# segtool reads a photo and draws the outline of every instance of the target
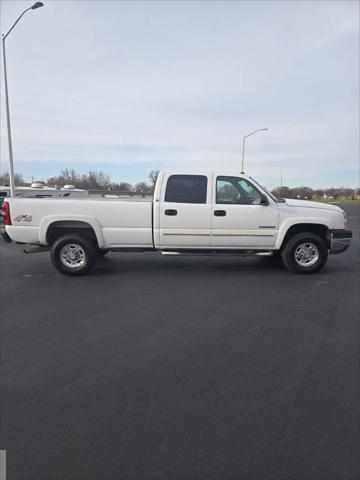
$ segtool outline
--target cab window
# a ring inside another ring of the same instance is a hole
[[[165,202],[182,203],[206,204],[207,188],[207,183],[208,181],[207,176],[197,175],[172,175],[168,178],[165,196]]]
[[[216,182],[216,204],[228,204],[251,205],[259,205],[261,202],[261,194],[259,190],[247,180],[239,177],[225,176],[218,176]]]

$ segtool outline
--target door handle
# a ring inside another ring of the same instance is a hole
[[[177,214],[177,210],[173,209],[169,209],[165,210],[165,215],[172,216],[176,216]]]
[[[214,216],[226,216],[226,211],[224,210],[215,210],[214,212]]]

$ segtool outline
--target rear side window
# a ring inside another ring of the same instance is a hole
[[[198,175],[172,175],[168,178],[165,196],[165,202],[182,203],[205,204],[206,202],[208,180],[206,176]]]

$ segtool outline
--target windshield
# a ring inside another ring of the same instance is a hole
[[[272,199],[273,200],[278,203],[284,203],[285,201],[284,199],[278,198],[274,195],[265,187],[258,182],[252,177],[250,177],[253,181],[265,191]]]

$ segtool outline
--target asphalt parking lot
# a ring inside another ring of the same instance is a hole
[[[359,478],[359,382],[359,205],[344,205],[354,236],[352,247],[344,254],[331,256],[321,273],[311,276],[294,275],[265,258],[164,257],[157,254],[111,254],[100,261],[90,276],[81,278],[63,277],[52,268],[48,253],[24,255],[20,246],[1,243],[1,372],[2,448],[7,450],[8,480],[202,479],[342,480]]]

